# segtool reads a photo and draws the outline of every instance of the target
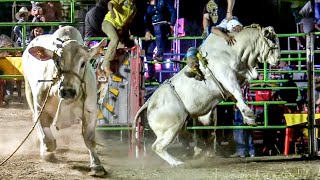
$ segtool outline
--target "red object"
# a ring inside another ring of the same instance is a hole
[[[270,90],[256,90],[255,93],[255,100],[258,101],[269,101],[271,99],[272,95],[272,91]]]
[[[292,140],[292,135],[291,137],[293,129],[291,128],[286,128],[285,140],[284,151],[284,155],[287,156],[289,155],[290,143]]]

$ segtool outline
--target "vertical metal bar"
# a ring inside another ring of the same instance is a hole
[[[264,126],[267,127],[268,125],[268,105],[265,101],[264,103]]]
[[[75,9],[75,0],[72,0],[70,6],[70,21],[71,23],[75,23],[75,15],[74,17]]]
[[[314,79],[314,37],[315,39],[314,33],[309,33],[307,36],[307,64],[308,87],[308,119],[307,117],[308,125],[308,131],[309,139],[308,137],[309,151],[309,155],[310,159],[315,159],[317,150],[316,132],[315,125],[315,105],[314,86],[315,88]]]
[[[24,50],[26,47],[26,42],[27,38],[26,35],[26,25],[23,25],[22,28],[22,46]]]

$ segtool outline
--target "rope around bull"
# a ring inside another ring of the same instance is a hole
[[[39,115],[38,116],[31,129],[27,135],[20,144],[14,151],[11,155],[10,155],[4,160],[0,163],[0,167],[1,166],[5,163],[17,152],[27,139],[30,135],[34,129],[37,123],[39,122],[40,116],[42,113],[45,107],[47,100],[49,96],[50,91],[52,87],[52,85],[55,83],[52,83],[49,88],[44,103],[41,108],[40,111]]]

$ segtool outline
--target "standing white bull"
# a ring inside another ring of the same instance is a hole
[[[203,116],[208,115],[211,109],[217,105],[224,98],[232,97],[237,101],[236,105],[241,111],[244,118],[244,122],[249,125],[255,125],[255,116],[252,110],[248,107],[244,101],[241,90],[241,86],[258,76],[256,69],[258,62],[267,62],[273,65],[279,61],[280,57],[280,51],[278,38],[272,27],[262,28],[256,24],[245,28],[240,33],[233,33],[236,41],[235,45],[229,46],[224,39],[211,33],[199,48],[200,53],[207,58],[208,62],[207,69],[201,64],[200,68],[205,77],[205,81],[200,81],[187,77],[184,73],[186,67],[158,88],[144,105],[140,109],[137,113],[134,121],[133,128],[135,128],[139,114],[147,108],[147,121],[157,137],[156,141],[153,143],[152,148],[157,154],[171,165],[176,166],[183,162],[177,160],[167,152],[168,145],[172,142],[183,125],[188,115],[194,117]]]
[[[103,176],[107,173],[101,164],[95,149],[95,131],[97,119],[97,98],[96,79],[94,71],[89,60],[99,54],[100,48],[106,45],[106,40],[103,40],[98,44],[90,49],[84,45],[82,37],[78,30],[70,26],[66,26],[59,29],[53,35],[45,35],[35,38],[28,46],[24,52],[22,58],[22,64],[24,72],[26,96],[29,106],[33,114],[33,120],[37,121],[38,116],[40,118],[36,126],[40,142],[40,154],[44,159],[48,160],[53,157],[53,153],[56,148],[56,142],[51,131],[50,126],[54,123],[57,129],[68,127],[77,120],[82,120],[82,133],[85,144],[89,150],[90,158],[91,175],[96,176]]]

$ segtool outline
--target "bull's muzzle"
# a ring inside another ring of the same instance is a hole
[[[60,97],[66,99],[71,99],[75,97],[76,95],[76,90],[72,89],[67,89],[64,88],[60,89]]]

